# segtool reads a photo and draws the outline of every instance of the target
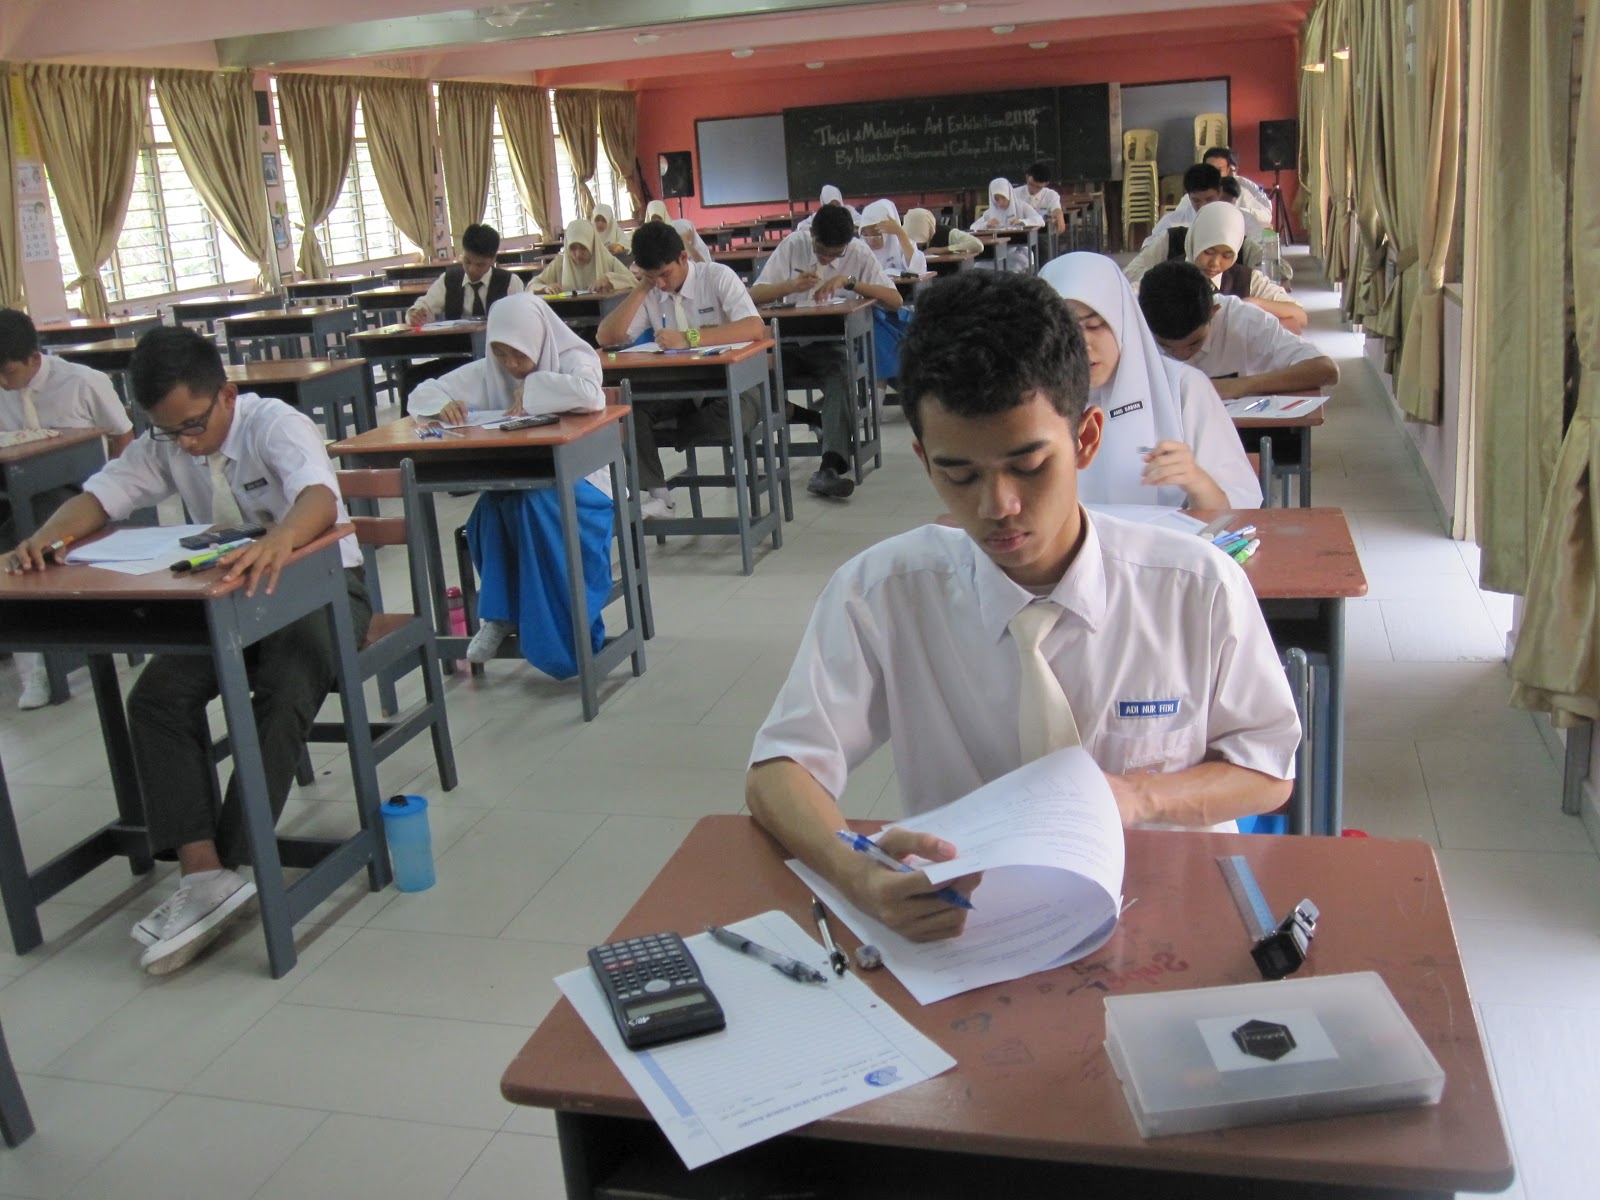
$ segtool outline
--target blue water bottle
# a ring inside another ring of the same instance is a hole
[[[436,880],[432,855],[426,798],[414,795],[396,795],[382,805],[382,816],[396,888],[403,892],[418,892],[432,887]]]

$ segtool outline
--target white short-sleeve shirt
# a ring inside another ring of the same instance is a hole
[[[228,460],[223,469],[243,519],[270,527],[283,519],[303,489],[318,483],[331,489],[336,501],[336,524],[349,521],[320,427],[304,414],[280,400],[244,393],[237,395],[232,424],[220,450]],[[207,460],[186,454],[174,441],[156,441],[147,433],[133,441],[122,454],[84,482],[84,490],[97,498],[112,521],[124,520],[139,508],[153,506],[177,492],[194,521],[205,521],[212,511],[212,482]],[[339,542],[344,567],[362,566],[363,558],[353,533]]]
[[[1200,350],[1187,360],[1187,364],[1213,379],[1231,376],[1253,376],[1326,356],[1315,345],[1285,329],[1276,317],[1236,297],[1219,294],[1207,337]]]
[[[1020,185],[1014,185],[1012,191],[1013,201],[1029,205],[1042,217],[1048,218],[1050,214],[1062,207],[1059,193],[1054,189],[1047,186],[1041,188],[1038,193],[1030,193],[1025,183]]]
[[[797,232],[784,239],[766,261],[756,282],[756,286],[785,283],[806,272],[813,272],[825,278],[835,275],[854,276],[859,283],[893,288],[893,284],[869,246],[859,237],[851,240],[837,259],[825,266],[819,265],[811,236]]]
[[[1020,663],[1009,620],[1036,597],[1009,579],[963,531],[930,525],[891,538],[846,562],[823,590],[786,680],[754,742],[750,762],[792,758],[837,798],[849,774],[885,742],[891,744],[904,810],[912,814],[946,804],[1021,766],[1019,724]],[[1234,561],[1195,537],[1093,515],[1080,551],[1050,597],[1066,610],[1042,644],[1069,701],[1085,747],[1105,772],[1177,771],[1214,757],[1281,779],[1291,779],[1300,728],[1282,667],[1247,577]]]
[[[654,287],[648,294],[627,327],[627,341],[632,342],[647,326],[653,329],[671,328],[680,330],[687,327],[678,319],[679,300],[691,329],[725,325],[759,314],[742,281],[735,271],[724,264],[715,262],[700,263],[690,260],[685,281],[675,294]]]
[[[115,435],[131,431],[131,422],[110,378],[95,369],[50,355],[43,355],[37,374],[25,389],[14,391],[0,388],[0,429],[12,431],[26,429],[24,392],[31,392],[42,428],[102,428]]]

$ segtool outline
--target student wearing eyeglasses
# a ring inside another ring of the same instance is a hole
[[[177,494],[193,518],[221,526],[257,523],[269,532],[220,562],[224,579],[244,577],[246,595],[274,591],[292,553],[348,518],[320,430],[307,416],[279,400],[237,392],[212,341],[185,327],[162,327],[142,337],[129,363],[134,397],[149,416],[152,428],[83,485],[84,492],[60,508],[35,535],[19,544],[6,561],[11,572],[45,571],[44,548],[64,538],[81,539]],[[257,891],[237,870],[249,856],[236,779],[230,782],[220,812],[213,809],[211,737],[205,708],[219,694],[214,665],[208,656],[158,655],[147,663],[127,699],[128,721],[151,847],[158,856],[175,856],[181,869],[177,892],[133,928],[130,935],[146,947],[139,964],[153,975],[169,974],[190,962]],[[315,715],[334,684],[335,649],[327,616],[319,610],[262,639],[245,652],[273,820],[280,814]],[[364,638],[372,616],[359,549],[353,534],[339,543],[357,645]]]

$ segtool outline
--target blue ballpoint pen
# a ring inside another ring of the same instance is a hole
[[[1246,413],[1265,408],[1269,406],[1271,402],[1271,397],[1264,397],[1244,407],[1241,412]]]
[[[909,873],[915,869],[890,855],[869,838],[848,830],[838,830],[835,835],[856,851],[867,855],[880,864],[901,873]],[[954,906],[969,910],[974,908],[970,901],[956,889],[946,886],[936,890],[933,894]]]
[[[1237,541],[1242,538],[1248,539],[1255,531],[1255,526],[1247,526],[1240,529],[1231,531],[1214,539],[1213,544],[1219,547],[1226,547],[1229,543]]]

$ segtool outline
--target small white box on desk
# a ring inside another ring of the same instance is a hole
[[[1445,1083],[1443,1070],[1377,973],[1363,972],[1312,978],[1106,998],[1106,1048],[1141,1134],[1146,1137],[1437,1103]]]

